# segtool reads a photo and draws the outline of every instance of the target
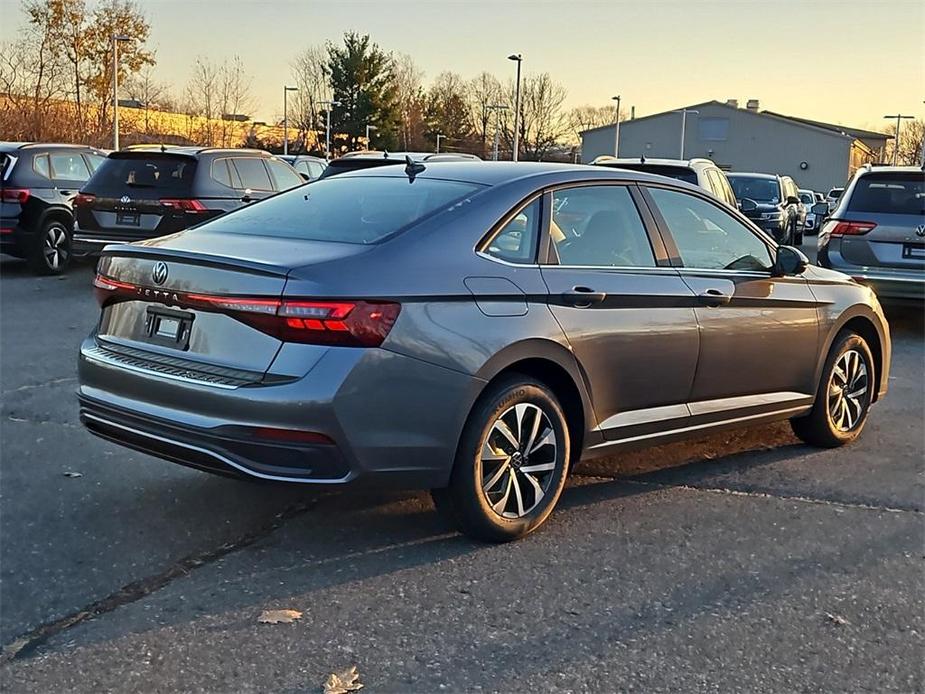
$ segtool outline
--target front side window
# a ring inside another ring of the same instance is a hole
[[[509,220],[492,238],[484,252],[491,256],[510,262],[519,263],[530,263],[534,262],[540,226],[540,199],[538,198],[522,209]]]
[[[553,195],[553,217],[550,232],[560,265],[628,267],[656,267],[655,257],[644,225],[627,186],[587,186],[558,190]]]
[[[761,271],[769,271],[773,265],[769,249],[765,243],[745,225],[716,205],[689,194],[660,188],[651,188],[650,192],[677,246],[684,267],[703,269]]]
[[[410,181],[406,176],[352,177],[345,178],[331,177],[304,187],[295,188],[257,203],[240,208],[197,227],[220,233],[230,233],[361,244],[372,244],[398,233],[429,216],[450,208],[480,190],[482,186],[473,183],[419,178]]]
[[[50,155],[52,176],[54,180],[75,181],[85,181],[89,179],[90,173],[86,164],[82,156],[78,153],[61,153]]]

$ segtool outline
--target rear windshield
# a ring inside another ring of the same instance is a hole
[[[159,197],[167,195],[188,195],[191,189],[197,163],[195,159],[188,156],[143,152],[126,155],[111,156],[104,160],[83,190],[99,195],[114,194],[130,190],[146,190]]]
[[[805,193],[801,192],[799,195],[800,200],[805,204],[814,204],[815,200],[814,196],[810,193]]]
[[[411,181],[406,177],[352,177],[322,180],[281,194],[230,213],[197,228],[212,231],[310,240],[368,244],[380,241],[474,193],[483,187],[472,183],[417,178]]]
[[[730,175],[728,178],[738,200],[750,199],[760,203],[780,203],[781,190],[777,179]]]
[[[890,173],[888,174],[870,174],[862,176],[857,182],[849,200],[848,210],[856,212],[883,213],[914,215],[925,215],[925,176],[918,173]]]
[[[330,161],[322,174],[320,178],[326,178],[347,172],[393,165],[405,164],[405,160],[365,157],[349,157]]]
[[[697,173],[689,168],[667,165],[652,165],[641,163],[637,164],[631,163],[618,163],[620,164],[606,165],[612,168],[616,168],[649,173],[664,176],[697,185]]]

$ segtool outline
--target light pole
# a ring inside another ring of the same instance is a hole
[[[436,136],[436,148],[435,152],[438,153],[440,152],[440,143],[441,139],[445,139],[447,137],[441,133],[437,133]]]
[[[892,165],[896,167],[898,159],[899,141],[901,120],[915,118],[911,115],[906,115],[899,114],[895,115],[890,115],[884,116],[884,119],[896,119],[896,127],[894,141],[894,148]]]
[[[512,161],[518,161],[519,155],[519,127],[520,105],[520,87],[522,59],[522,54],[511,54],[508,59],[517,62],[515,89],[515,108],[514,125],[513,144]]]
[[[330,160],[331,156],[330,144],[331,134],[331,108],[335,106],[340,106],[341,102],[334,100],[322,101],[318,104],[326,107],[326,158]]]
[[[619,142],[620,120],[620,112],[621,96],[618,95],[611,98],[616,101],[615,128],[615,158],[619,156]]]
[[[504,105],[487,105],[487,110],[496,110],[496,124],[494,136],[493,151],[493,161],[498,161],[499,157],[499,146],[500,124],[500,114],[502,110],[508,110],[508,107]]]
[[[377,130],[377,127],[369,124],[365,125],[366,131],[366,143],[367,149],[370,149],[370,132]]]
[[[119,120],[118,87],[118,43],[131,41],[131,37],[124,35],[112,35],[113,53],[113,80],[112,84],[113,92],[113,150],[119,150]]]
[[[673,111],[673,113],[682,113],[681,136],[680,159],[683,160],[684,158],[686,126],[686,118],[689,113],[699,115],[699,110],[684,109]]]
[[[288,109],[287,100],[288,92],[293,91],[298,91],[298,88],[293,86],[284,86],[284,121],[283,154],[288,155]]]

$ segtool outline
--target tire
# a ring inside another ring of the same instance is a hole
[[[866,422],[876,385],[876,376],[874,363],[868,344],[859,334],[844,330],[836,338],[826,360],[816,395],[814,406],[808,415],[791,420],[791,427],[798,438],[811,445],[830,448],[842,446],[855,440],[862,430]]]
[[[803,226],[798,224],[800,231],[794,231],[793,245],[797,247],[801,246],[803,243],[804,235]]]
[[[523,376],[513,376],[491,385],[474,406],[463,430],[448,488],[432,490],[433,499],[439,511],[463,533],[475,539],[493,542],[505,542],[521,538],[542,525],[557,504],[566,480],[570,449],[568,426],[561,406],[547,387],[536,380]]]
[[[54,275],[63,273],[69,265],[72,259],[72,236],[71,231],[66,224],[56,219],[51,219],[44,224],[36,238],[29,257],[30,264],[36,273],[46,275]]]

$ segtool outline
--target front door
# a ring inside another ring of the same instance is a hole
[[[764,237],[717,203],[701,195],[647,185],[646,189],[669,244],[675,246],[682,265],[680,275],[697,297],[696,314],[700,328],[700,354],[689,402],[693,416],[704,414],[722,418],[738,410],[767,411],[800,407],[811,401],[816,389],[814,377],[819,339],[816,301],[805,279],[799,276],[783,277],[773,276],[774,249]]]
[[[699,336],[693,308],[693,292],[667,262],[667,255],[648,214],[639,213],[646,208],[634,185],[582,185],[553,191],[550,260],[541,270],[549,291],[549,307],[562,327],[587,380],[599,428],[607,439],[622,439],[647,433],[690,415],[686,405],[696,367]]]

